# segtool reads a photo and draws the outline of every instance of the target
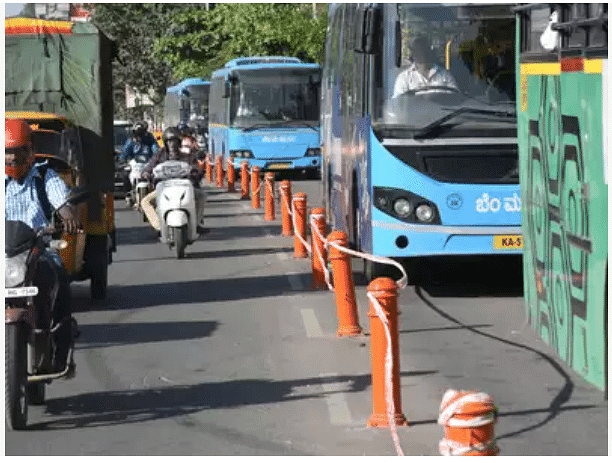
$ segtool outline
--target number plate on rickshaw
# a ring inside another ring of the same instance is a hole
[[[5,298],[12,298],[23,297],[36,296],[38,293],[38,287],[31,287],[7,288],[5,288]]]
[[[498,235],[493,237],[493,248],[501,250],[510,250],[523,249],[523,237],[520,235]]]

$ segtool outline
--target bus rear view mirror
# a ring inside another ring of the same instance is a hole
[[[376,54],[380,51],[381,21],[380,8],[373,7],[368,9],[366,13],[364,51],[367,54]]]

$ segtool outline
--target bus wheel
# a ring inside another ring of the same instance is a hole
[[[397,281],[403,276],[401,271],[393,265],[384,264],[364,259],[364,274],[367,281],[370,282],[377,278],[383,277],[387,277]],[[412,282],[411,273],[406,268],[406,264],[402,261],[401,263],[407,273],[409,282]]]

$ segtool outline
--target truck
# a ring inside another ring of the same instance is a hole
[[[5,111],[15,117],[25,114],[23,118],[35,128],[44,126],[55,120],[58,132],[69,135],[70,143],[64,144],[64,152],[56,154],[64,159],[77,174],[71,187],[87,189],[91,194],[79,211],[85,232],[67,240],[73,252],[66,252],[62,257],[72,280],[91,280],[91,296],[95,299],[105,299],[107,290],[108,266],[116,249],[113,194],[114,186],[113,100],[112,89],[112,62],[116,48],[114,42],[90,22],[53,21],[28,18],[5,19]]]

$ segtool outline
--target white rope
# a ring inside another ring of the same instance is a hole
[[[391,432],[396,452],[398,456],[405,456],[400,445],[395,422],[395,408],[393,398],[392,369],[393,365],[391,334],[388,324],[388,320],[380,304],[372,292],[368,292],[367,296],[371,302],[375,310],[378,317],[383,324],[387,341],[387,347],[385,359],[385,396],[387,407],[388,418]]]

